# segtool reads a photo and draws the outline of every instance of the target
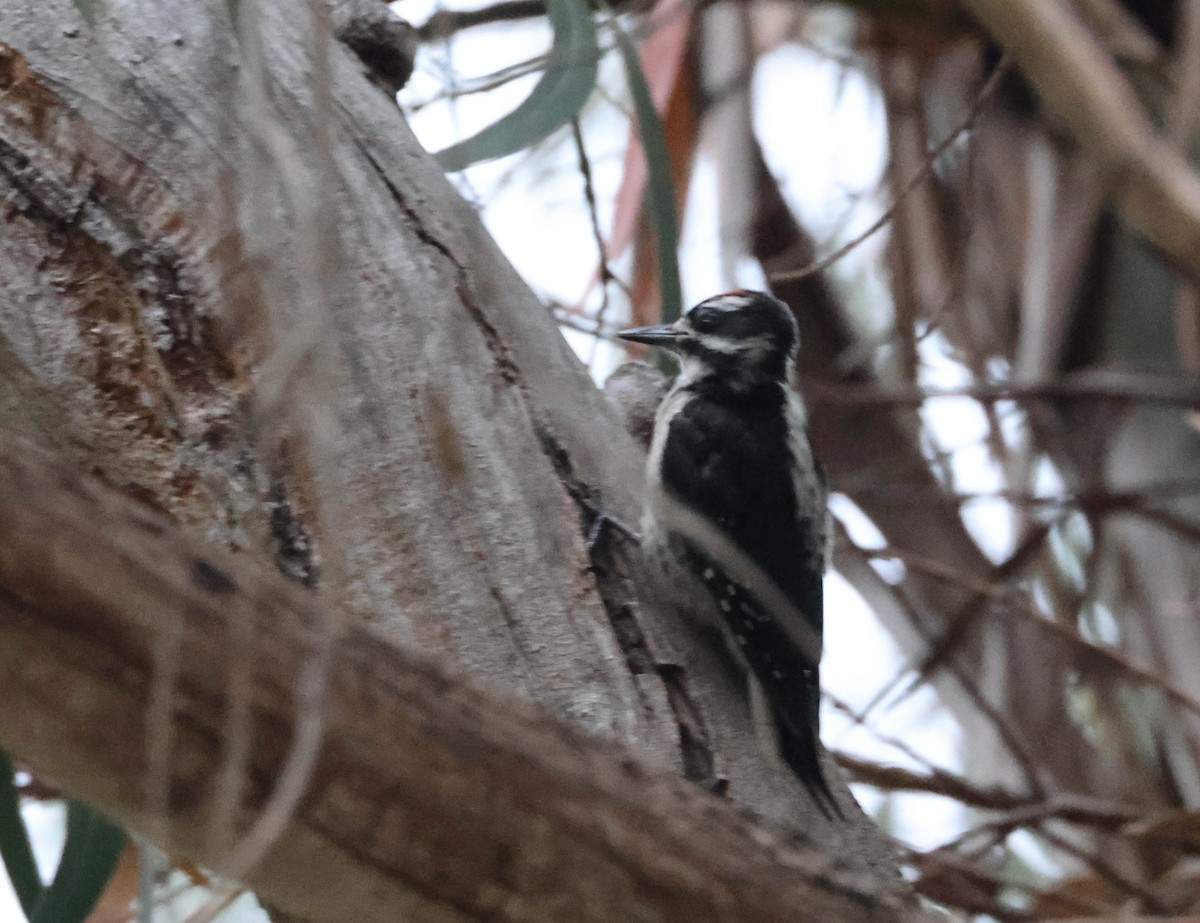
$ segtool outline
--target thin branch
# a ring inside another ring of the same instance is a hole
[[[1020,617],[1023,621],[1034,625],[1051,637],[1068,644],[1080,654],[1117,670],[1131,680],[1158,691],[1169,701],[1200,717],[1200,701],[1172,683],[1167,677],[1140,667],[1128,660],[1118,651],[1092,642],[1067,625],[1044,617],[1024,598],[1023,594],[1011,587],[999,586],[961,573],[938,562],[912,555],[898,549],[862,550],[866,555],[897,558],[907,566],[927,575],[957,585],[977,594],[1008,604],[998,609],[979,607],[985,617],[1000,618],[1002,613],[1011,613]]]
[[[1167,120],[1167,134],[1173,144],[1186,152],[1200,117],[1200,0],[1183,0],[1177,7],[1176,17],[1178,22],[1179,36],[1173,62],[1176,75],[1177,90],[1170,102]]]
[[[511,22],[540,17],[546,14],[546,6],[543,0],[504,0],[475,10],[438,10],[416,29],[423,42],[442,40],[465,29],[502,22]]]
[[[805,395],[810,402],[850,405],[919,406],[931,400],[949,398],[969,398],[982,402],[1046,400],[1053,401],[1115,401],[1152,403],[1200,408],[1200,386],[1182,377],[1128,372],[1093,371],[1075,373],[1053,381],[1039,382],[1005,382],[950,388],[848,385],[813,379],[804,382]]]
[[[290,207],[295,249],[289,253],[296,271],[296,288],[287,295],[264,289],[258,344],[268,352],[257,368],[254,410],[255,435],[261,457],[273,460],[284,454],[284,438],[314,475],[322,499],[312,505],[322,562],[319,588],[327,601],[343,598],[347,571],[341,455],[342,434],[331,396],[336,390],[335,330],[330,305],[329,278],[334,274],[337,249],[335,225],[325,219],[330,201],[328,178],[333,175],[331,124],[333,105],[329,52],[333,37],[328,5],[318,0],[310,0],[309,11],[309,78],[312,96],[308,167],[296,141],[282,126],[267,89],[269,81],[261,12],[254,2],[237,6],[237,37],[246,72],[241,84],[244,112],[238,126],[250,142],[243,183],[270,188],[276,175]],[[295,695],[302,715],[272,793],[258,816],[218,865],[221,875],[244,880],[283,833],[309,783],[324,735],[324,702],[331,651],[345,620],[339,606],[326,605],[320,641],[296,675]],[[159,696],[163,745],[171,739],[170,709],[174,704],[174,675],[169,675]],[[238,785],[223,800],[217,822],[231,829],[242,790]],[[282,263],[284,255],[267,232],[263,260]],[[240,744],[226,755],[234,779],[242,775]],[[179,643],[166,620],[157,629],[174,654]],[[230,726],[249,717],[235,709],[230,711]]]
[[[973,128],[983,107],[995,92],[1010,65],[1006,56],[998,62],[977,95],[969,112],[962,122],[929,152],[923,165],[898,191],[892,203],[877,220],[862,232],[828,255],[798,269],[773,274],[769,276],[770,283],[794,282],[825,271],[890,223],[902,204],[929,176],[942,156],[967,133]]]
[[[1193,279],[1200,279],[1200,181],[1177,149],[1157,131],[1131,87],[1100,43],[1062,0],[964,0],[964,5],[1005,48],[1048,105],[1090,152],[1109,168],[1117,205],[1121,216]]]
[[[1039,798],[1045,795],[1045,787],[1038,773],[1038,767],[1024,741],[1009,721],[982,692],[975,678],[962,670],[953,662],[947,665],[947,673],[952,676],[971,706],[991,724],[999,740],[1020,768],[1031,791]],[[885,584],[892,593],[892,597],[906,614],[910,625],[928,647],[933,648],[936,638],[914,610],[909,599],[896,588]],[[877,553],[863,549],[850,540],[844,529],[839,529],[839,537],[844,536],[847,553],[864,560]],[[868,713],[876,707],[893,685],[889,683],[871,701],[856,719],[863,723]],[[892,682],[897,683],[909,674],[909,668],[905,667]],[[875,573],[868,565],[868,573]]]
[[[928,778],[936,778],[944,771],[904,741],[883,733],[877,728],[868,723],[866,713],[857,711],[846,702],[828,692],[824,692],[823,696],[835,709],[843,714],[857,725],[865,729],[873,735],[876,740],[902,754],[927,770],[929,774]],[[853,756],[843,753],[839,753],[835,755],[840,765],[852,767],[857,765]]]
[[[983,585],[997,591],[1001,585],[1005,594],[1012,591],[1005,585],[1024,569],[1030,558],[1040,550],[1049,533],[1050,524],[1040,524],[1023,539],[1008,559],[995,567],[990,581],[978,580],[965,576],[954,584],[971,590],[971,595],[947,618],[945,627],[937,635],[926,638],[928,650],[914,669],[907,666],[875,694],[865,711],[869,711],[885,700],[906,677],[912,676],[906,687],[890,704],[892,709],[926,683],[943,667],[951,662],[951,657],[981,617],[987,606],[980,605],[989,598],[979,587]],[[916,570],[944,580],[944,572],[918,566]],[[901,551],[894,556],[908,565],[913,556]],[[858,549],[860,553],[872,558],[880,552]],[[943,571],[958,573],[953,568],[943,567]]]
[[[571,123],[572,136],[576,150],[592,234],[597,249],[598,273],[601,295],[601,303],[593,316],[597,331],[602,328],[610,303],[610,295],[609,284],[614,278],[607,260],[604,234],[600,226],[598,207],[591,166],[580,125],[579,118],[574,118]],[[594,364],[599,337],[594,340],[588,363],[589,367]]]
[[[1155,913],[1165,913],[1167,909],[1161,898],[1146,886],[1124,874],[1116,865],[1103,855],[1084,848],[1067,837],[1059,834],[1043,826],[1038,830],[1038,834],[1054,846],[1085,863],[1099,876],[1113,885],[1119,890],[1139,899],[1147,909]]]
[[[983,838],[986,843],[999,843],[1016,830],[1037,828],[1049,821],[1057,821],[1097,830],[1116,830],[1124,825],[1146,818],[1146,809],[1077,795],[1066,794],[1051,796],[1041,800],[1030,800],[982,823],[973,826],[939,848],[948,851],[964,851],[968,843]],[[980,805],[986,810],[988,805]]]
[[[1200,496],[1200,480],[1186,479],[1145,484],[1125,489],[1097,488],[1054,495],[1046,495],[1026,490],[999,489],[992,491],[948,491],[927,483],[898,481],[894,483],[864,482],[860,484],[841,484],[840,489],[849,496],[874,495],[882,502],[900,505],[920,505],[928,502],[930,493],[952,499],[962,505],[984,501],[1002,501],[1015,506],[1056,511],[1074,509],[1099,515],[1126,510],[1137,510],[1154,500],[1189,498]]]
[[[552,312],[556,323],[564,327],[601,339],[608,341],[620,346],[624,346],[626,341],[620,340],[617,336],[618,327],[613,325],[597,325],[590,317],[582,316],[567,306],[559,304],[552,304]]]
[[[1038,892],[1030,882],[1020,880],[1014,875],[1005,875],[992,871],[977,857],[966,858],[944,849],[922,852],[910,851],[910,861],[921,873],[915,884],[918,892],[942,905],[955,907],[975,915],[981,914],[1005,923],[1027,923],[1035,918],[1027,911],[1014,909],[1000,902],[999,895],[1004,892],[1014,892],[1035,897]],[[1081,912],[1100,909],[1075,897],[1068,902]]]
[[[433,104],[475,94],[486,93],[529,75],[543,71],[547,62],[547,55],[538,55],[502,68],[490,74],[475,78],[464,84],[455,83],[425,99],[407,104],[404,108],[410,113],[416,113]]]

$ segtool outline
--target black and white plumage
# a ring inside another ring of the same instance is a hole
[[[792,384],[799,336],[794,318],[784,304],[763,293],[738,291],[705,300],[673,324],[622,331],[622,338],[668,348],[680,356],[681,372],[658,409],[649,456],[643,546],[676,604],[720,629],[733,656],[747,674],[755,723],[827,816],[842,816],[821,767],[819,752],[819,664],[823,618],[823,582],[827,544],[826,477],[812,454],[803,402]]]

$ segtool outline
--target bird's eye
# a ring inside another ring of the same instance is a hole
[[[718,311],[704,310],[699,310],[692,313],[689,319],[693,329],[698,332],[705,333],[714,331],[718,325],[720,315]]]

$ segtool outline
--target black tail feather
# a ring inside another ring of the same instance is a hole
[[[775,715],[780,752],[784,760],[806,788],[817,807],[828,820],[839,819],[845,821],[846,817],[831,790],[820,760],[819,745],[814,729],[793,729],[776,709]]]

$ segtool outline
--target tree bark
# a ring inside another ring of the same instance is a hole
[[[279,843],[250,879],[266,901],[311,920],[679,920],[900,920],[920,917],[891,887],[826,855],[814,843],[749,822],[733,808],[669,773],[647,770],[626,748],[590,737],[534,707],[477,688],[360,624],[349,629],[334,649],[325,699],[328,725],[309,792]],[[172,853],[210,866],[220,863],[225,848],[210,828],[222,774],[213,770],[232,758],[234,737],[246,734],[247,820],[280,772],[299,716],[298,680],[319,641],[320,597],[247,560],[185,537],[165,518],[17,443],[0,441],[0,674],[5,677],[0,739],[78,793],[131,826],[152,830]],[[170,735],[171,753],[163,781],[170,817],[157,816],[143,779],[153,788],[155,735]],[[244,677],[252,677],[247,702],[233,702]],[[156,731],[155,714],[170,715],[169,725]]]

